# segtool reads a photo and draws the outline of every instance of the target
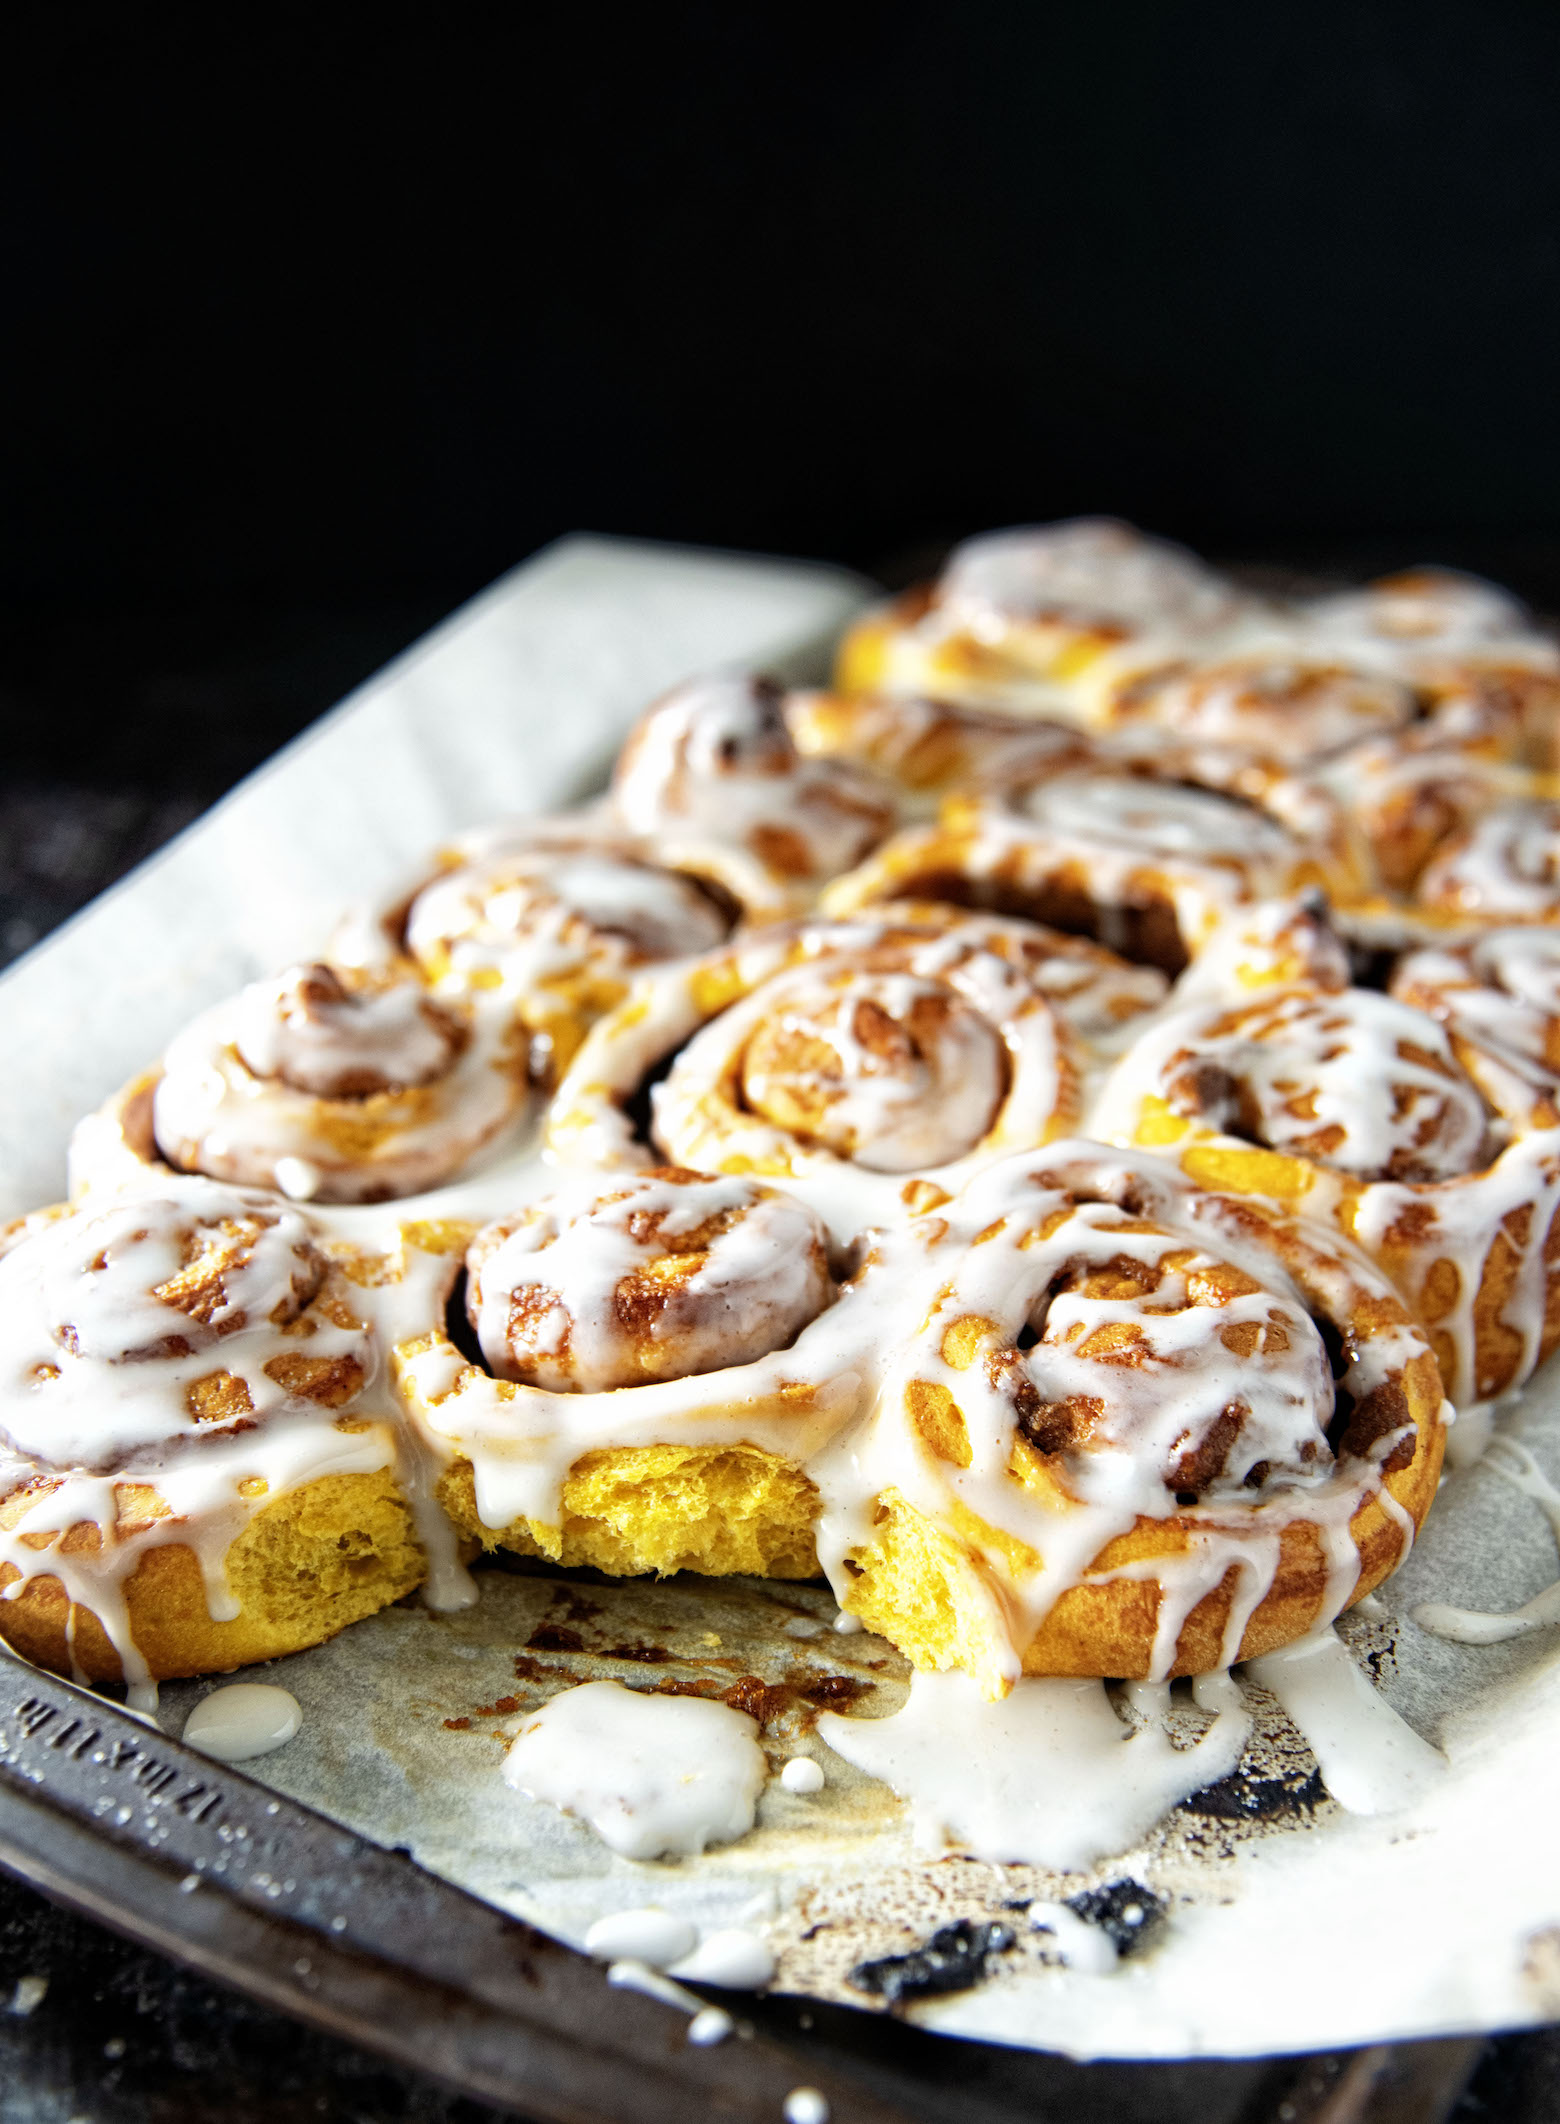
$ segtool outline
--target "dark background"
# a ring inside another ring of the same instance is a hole
[[[68,772],[202,799],[453,603],[559,532],[580,527],[836,558],[897,578],[962,531],[1081,510],[1112,510],[1225,555],[1366,565],[1435,555],[1495,569],[1540,598],[1560,591],[1560,12],[1548,0],[1052,5],[1045,0],[643,9],[626,25],[600,6],[77,7],[57,1],[13,14],[0,74],[0,247],[9,381],[0,446],[0,676],[11,774]]]
[[[580,527],[836,558],[902,583],[969,529],[1084,510],[1113,510],[1223,556],[1353,571],[1435,557],[1487,569],[1560,610],[1560,11],[1551,0],[1307,0],[1303,6],[1026,0],[642,9],[629,25],[599,6],[155,6],[13,5],[0,44],[0,960],[17,953],[465,595],[557,533]],[[9,2118],[475,2118],[477,2112],[203,1989],[0,1883],[0,2109]],[[1494,2045],[1457,2117],[1554,2115],[1560,2040],[1534,2037]],[[3,2013],[16,1977],[42,1970],[52,1991],[31,2017]]]

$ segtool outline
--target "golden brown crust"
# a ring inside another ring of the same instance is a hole
[[[389,1471],[322,1477],[258,1509],[225,1553],[225,1575],[241,1612],[232,1622],[211,1619],[200,1561],[191,1547],[172,1539],[148,1548],[122,1586],[131,1635],[153,1678],[164,1679],[229,1670],[311,1647],[417,1588],[427,1567],[406,1503]],[[96,1684],[124,1678],[119,1653],[93,1610],[78,1604],[71,1629],[71,1604],[59,1577],[40,1574],[0,1607],[0,1635],[33,1663],[67,1675],[75,1668]],[[100,1536],[96,1525],[67,1529],[61,1547],[95,1546]],[[18,1576],[12,1565],[0,1562],[0,1587]],[[143,1493],[136,1511],[143,1518],[149,1506]]]

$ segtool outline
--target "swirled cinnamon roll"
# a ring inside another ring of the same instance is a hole
[[[405,969],[373,974],[319,962],[294,967],[206,1011],[172,1042],[158,1068],[125,1088],[77,1129],[70,1154],[73,1187],[102,1192],[156,1165],[324,1203],[370,1203],[412,1195],[452,1179],[521,1115],[528,1101],[527,1054],[509,1013],[483,997],[437,999]]]
[[[1560,804],[1530,800],[1501,803],[1483,813],[1442,845],[1419,879],[1416,897],[1424,907],[1449,913],[1504,922],[1560,920]]]
[[[1290,785],[1270,770],[1221,758],[1235,782],[1230,792],[1121,768],[1053,775],[1006,793],[949,797],[935,826],[906,828],[823,896],[826,911],[840,916],[895,898],[938,899],[995,910],[1100,941],[1132,960],[1178,974],[1233,906],[1312,884],[1352,884],[1345,853],[1327,842],[1300,840],[1279,817],[1274,795]],[[1262,804],[1244,792],[1241,776],[1259,776]],[[1212,763],[1186,759],[1188,771],[1206,771]],[[1321,800],[1328,825],[1335,823],[1335,809]]]
[[[770,680],[731,676],[692,681],[657,702],[631,733],[613,772],[612,803],[623,824],[671,866],[713,879],[751,918],[764,919],[799,911],[825,881],[856,863],[893,827],[894,807],[882,784],[848,760],[802,756],[787,725],[782,690]]]
[[[1071,772],[1100,763],[1100,750],[1085,733],[1069,724],[959,708],[934,700],[810,691],[790,694],[784,711],[798,749],[809,755],[857,760],[889,778],[912,799],[931,800],[953,790],[976,786],[999,789],[1014,783],[1028,786],[1050,774]]]
[[[1129,675],[1110,687],[1102,720],[1114,730],[1158,729],[1174,740],[1217,745],[1252,754],[1279,765],[1295,766],[1322,758],[1375,733],[1394,731],[1410,723],[1416,710],[1413,691],[1396,680],[1294,652],[1277,651],[1209,662],[1181,662]]]
[[[1392,972],[1391,994],[1443,1024],[1458,1060],[1494,1107],[1514,1123],[1551,1126],[1560,1116],[1560,931],[1534,925],[1488,931],[1471,940],[1424,949],[1407,955]]]
[[[640,967],[712,948],[729,934],[736,909],[711,884],[656,861],[639,843],[591,821],[535,821],[470,837],[447,869],[413,896],[398,926],[401,942],[440,997],[490,992],[504,998],[538,1045],[537,1066],[543,1074],[563,1069],[593,1019],[615,1005]]]
[[[1153,1005],[1163,994],[1163,979],[1093,947],[1025,925],[911,904],[882,908],[871,919],[789,925],[756,934],[730,951],[649,977],[590,1036],[552,1104],[547,1135],[554,1153],[572,1164],[649,1165],[659,1156],[711,1171],[762,1174],[821,1184],[830,1202],[894,1201],[909,1174],[949,1176],[1011,1148],[1033,1145],[1075,1125],[1078,1113],[1077,1027],[1096,1035]],[[647,1100],[649,1141],[635,1132]]]
[[[927,1296],[909,1334],[890,1347],[872,1419],[815,1469],[824,1501],[819,1550],[848,1607],[924,1667],[963,1667],[996,1696],[1022,1674],[1156,1678],[1207,1671],[1279,1646],[1329,1621],[1400,1562],[1434,1496],[1443,1443],[1442,1385],[1426,1343],[1385,1279],[1354,1254],[1269,1205],[1235,1202],[1194,1187],[1155,1160],[1070,1142],[986,1169],[957,1197],[885,1236],[862,1282]]]
[[[841,692],[921,696],[1012,713],[1075,717],[1081,712],[1074,683],[1091,664],[1125,644],[1165,637],[1175,643],[1209,639],[1251,617],[1258,604],[1187,551],[1106,519],[1079,520],[984,534],[956,548],[938,582],[866,617],[846,636],[836,678]]]
[[[802,1464],[856,1405],[861,1384],[831,1315],[836,1296],[822,1224],[799,1200],[751,1179],[662,1167],[612,1178],[590,1174],[477,1234],[466,1256],[465,1308],[473,1339],[469,1359],[442,1333],[410,1340],[395,1355],[403,1389],[429,1443],[446,1464],[437,1494],[459,1530],[485,1544],[619,1573],[687,1571],[805,1577],[817,1570],[812,1531],[817,1499]]]
[[[1525,770],[1481,750],[1476,743],[1456,744],[1440,726],[1427,722],[1387,739],[1376,740],[1350,748],[1321,770],[1327,786],[1348,811],[1368,843],[1377,878],[1391,893],[1410,894],[1435,854],[1495,807],[1525,794],[1534,780]]]
[[[1170,1152],[1200,1185],[1268,1196],[1338,1225],[1386,1270],[1427,1328],[1449,1392],[1457,1402],[1488,1397],[1520,1384],[1560,1337],[1560,1134],[1540,1111],[1492,1099],[1465,1067],[1443,1024],[1395,997],[1354,989],[1325,993],[1297,984],[1234,1005],[1225,997],[1164,1015],[1122,1058],[1098,1099],[1091,1125],[1105,1138]]]
[[[303,1213],[272,1198],[197,1179],[171,1179],[161,1190],[50,1220],[0,1260],[0,1635],[38,1663],[91,1680],[147,1680],[230,1668],[315,1644],[412,1589],[425,1565],[396,1476],[396,1438],[370,1396],[379,1360],[349,1285],[328,1259]]]
[[[1312,637],[1354,647],[1385,647],[1446,656],[1532,635],[1534,625],[1525,605],[1502,588],[1473,574],[1424,565],[1380,578],[1362,587],[1307,600],[1300,609],[1303,626]]]

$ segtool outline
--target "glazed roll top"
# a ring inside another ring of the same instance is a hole
[[[1148,1140],[1159,1114],[1367,1180],[1438,1181],[1477,1171],[1492,1155],[1489,1121],[1479,1090],[1464,1071],[1441,1024],[1391,997],[1355,988],[1319,993],[1303,986],[1281,988],[1235,1007],[1215,1001],[1168,1015],[1123,1059],[1102,1095],[1095,1121],[1105,1135]]]
[[[834,1292],[822,1226],[802,1203],[751,1180],[665,1167],[626,1177],[609,1188],[590,1178],[483,1229],[468,1251],[467,1311],[487,1366],[496,1376],[563,1392],[594,1392],[704,1374],[782,1349],[831,1302]]]
[[[93,1216],[62,1218],[0,1262],[0,1313],[9,1349],[0,1426],[14,1453],[44,1469],[156,1467],[170,1449],[190,1441],[232,1435],[298,1404],[337,1410],[357,1397],[375,1365],[368,1331],[332,1299],[319,1304],[327,1266],[300,1213],[272,1199],[195,1181],[160,1196],[127,1200]]]
[[[922,1664],[962,1664],[995,1689],[1021,1672],[1162,1676],[1221,1664],[1324,1622],[1398,1560],[1431,1498],[1440,1454],[1441,1390],[1433,1359],[1381,1277],[1272,1209],[1231,1205],[1193,1189],[1153,1161],[1074,1143],[991,1167],[904,1237],[888,1240],[868,1276],[933,1284],[923,1320],[890,1358],[874,1421],[826,1487],[824,1552],[851,1605]]]
[[[273,1187],[297,1199],[362,1203],[408,1195],[448,1179],[519,1114],[526,1098],[526,1058],[496,1015],[458,997],[435,999],[420,980],[403,971],[373,973],[317,962],[292,968],[204,1014],[170,1045],[151,1100],[154,1148],[175,1167],[242,1185]]]
[[[782,689],[763,679],[735,676],[701,680],[679,688],[649,711],[624,747],[613,776],[613,803],[626,828],[681,860],[708,869],[752,914],[784,913],[788,902],[857,862],[893,826],[893,806],[880,785],[848,761],[802,757],[787,726]]]
[[[154,1677],[212,1671],[299,1650],[401,1596],[422,1580],[427,1563],[399,1477],[399,1432],[375,1394],[380,1367],[373,1334],[303,1213],[278,1199],[197,1178],[167,1178],[153,1191],[44,1222],[0,1260],[0,1632],[35,1661],[91,1680],[122,1679],[141,1689]]]
[[[1412,721],[1416,707],[1413,691],[1395,679],[1302,654],[1276,653],[1203,663],[1179,663],[1133,675],[1111,690],[1108,721],[1117,726],[1152,725],[1179,739],[1216,744],[1253,752],[1268,760],[1293,765],[1323,757],[1375,733],[1395,730]]]
[[[1061,523],[982,534],[955,549],[936,588],[937,608],[984,639],[996,639],[1009,629],[1039,628],[1120,637],[1164,631],[1202,633],[1227,623],[1240,607],[1234,586],[1184,548],[1146,536],[1111,519],[1078,519]]]
[[[1489,810],[1450,839],[1429,863],[1418,883],[1418,897],[1424,905],[1454,913],[1503,921],[1552,921],[1560,917],[1560,804],[1532,800],[1503,803]]]
[[[404,948],[442,996],[491,994],[507,1001],[538,1044],[534,1063],[542,1076],[565,1065],[593,1020],[619,1001],[634,973],[645,965],[707,950],[727,936],[734,918],[733,902],[709,882],[657,861],[639,842],[596,826],[540,822],[481,836],[466,858],[422,888],[407,908],[403,926]]]

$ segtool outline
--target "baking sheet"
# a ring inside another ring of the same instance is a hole
[[[904,1664],[876,1639],[787,1635],[785,1620],[833,1614],[823,1591],[694,1581],[579,1588],[542,1575],[485,1571],[479,1607],[455,1618],[399,1607],[315,1651],[258,1671],[297,1692],[308,1714],[298,1740],[251,1768],[262,1779],[573,1942],[604,1911],[653,1901],[711,1923],[755,1924],[779,1952],[781,1985],[863,2004],[844,1980],[855,1960],[904,1948],[949,1917],[1014,1915],[1015,1901],[1073,1895],[1086,1881],[916,1854],[893,1796],[834,1757],[811,1732],[819,1678],[863,1684],[856,1713],[888,1713],[903,1696]],[[689,672],[737,659],[804,670],[863,594],[837,572],[580,538],[517,571],[420,645],[5,979],[0,1035],[8,1094],[0,1120],[0,1184],[10,1213],[59,1194],[67,1129],[202,1004],[324,937],[338,908],[393,883],[442,836],[502,811],[551,807],[587,789],[646,700]],[[1478,1650],[1433,1641],[1405,1617],[1423,1599],[1508,1610],[1556,1577],[1555,1539],[1540,1512],[1487,1466],[1453,1477],[1410,1564],[1386,1587],[1380,1616],[1345,1627],[1392,1701],[1451,1756],[1452,1775],[1412,1813],[1374,1821],[1348,1817],[1316,1795],[1264,1822],[1191,1804],[1087,1880],[1140,1882],[1167,1913],[1142,1951],[1101,1976],[1057,1965],[1048,1936],[1026,1932],[982,1988],[909,2010],[928,2027],[1088,2055],[1145,2058],[1290,2050],[1511,2025],[1560,2013],[1560,1812],[1549,1800],[1560,1721],[1554,1634]],[[697,1861],[647,1866],[616,1858],[585,1829],[505,1788],[498,1776],[501,1743],[547,1693],[587,1676],[729,1677],[734,1665],[787,1694],[770,1734],[777,1758],[801,1746],[825,1761],[830,1782],[814,1801],[770,1788],[755,1836]],[[1534,1386],[1511,1416],[1560,1481],[1560,1382]],[[1296,1747],[1276,1716],[1263,1722],[1248,1768],[1267,1790]],[[572,1601],[579,1650],[534,1649],[529,1641]],[[174,1733],[209,1683],[167,1689],[163,1721]]]

